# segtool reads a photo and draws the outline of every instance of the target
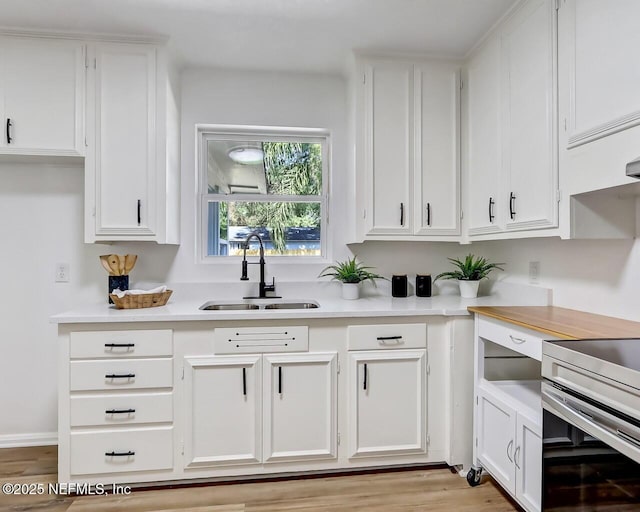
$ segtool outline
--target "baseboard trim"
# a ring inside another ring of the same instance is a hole
[[[28,447],[35,446],[56,445],[58,442],[58,437],[57,432],[45,432],[43,433],[17,434],[12,434],[0,435],[0,448]]]

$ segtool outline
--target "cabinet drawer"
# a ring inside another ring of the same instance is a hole
[[[537,360],[541,361],[543,339],[554,339],[550,335],[543,338],[543,334],[532,330],[515,326],[511,324],[488,318],[479,319],[478,334],[481,338],[495,343]]]
[[[128,331],[99,331],[71,332],[70,337],[70,357],[74,359],[87,358],[147,357],[172,355],[172,330],[130,330]]]
[[[348,350],[394,349],[395,348],[426,348],[427,334],[427,328],[425,323],[418,324],[386,324],[374,325],[352,326],[348,326]]]
[[[70,470],[72,475],[82,475],[171,469],[173,465],[173,447],[172,443],[173,427],[157,427],[151,428],[110,430],[97,432],[75,432],[70,435]]]
[[[102,426],[132,424],[170,422],[173,420],[173,414],[172,393],[157,393],[141,394],[120,393],[96,396],[73,396],[70,400],[70,427],[89,426]]]
[[[172,359],[139,359],[117,360],[81,361],[71,361],[70,366],[70,391],[88,390],[140,389],[149,388],[166,388],[172,386]]]
[[[257,353],[271,353],[308,351],[308,326],[291,326],[265,327],[256,327],[216,328],[214,332],[214,349],[216,354]]]

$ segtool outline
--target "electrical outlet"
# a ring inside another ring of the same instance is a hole
[[[539,282],[540,266],[540,262],[538,261],[532,261],[530,262],[529,263],[529,282],[532,284],[536,284]]]
[[[55,278],[55,282],[69,282],[69,263],[57,263],[56,265]]]

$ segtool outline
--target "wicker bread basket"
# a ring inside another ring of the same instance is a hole
[[[148,294],[144,294],[126,295],[120,299],[114,294],[109,294],[117,309],[133,309],[154,307],[167,305],[166,304],[172,293],[172,290],[166,290],[165,292]]]

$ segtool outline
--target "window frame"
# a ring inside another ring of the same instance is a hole
[[[320,240],[321,252],[320,256],[270,255],[268,260],[273,263],[300,264],[326,263],[330,261],[331,244],[328,230],[330,214],[330,204],[329,193],[330,189],[331,135],[329,130],[314,128],[238,125],[196,124],[196,181],[195,185],[196,243],[196,263],[212,264],[239,261],[242,256],[224,255],[208,255],[208,202],[231,202],[235,201],[250,202],[320,202],[321,217],[320,226]],[[320,143],[322,158],[322,185],[321,194],[317,196],[238,194],[209,194],[207,190],[207,169],[208,157],[207,144],[208,140],[244,140],[251,141]]]

